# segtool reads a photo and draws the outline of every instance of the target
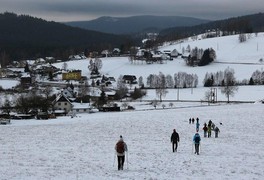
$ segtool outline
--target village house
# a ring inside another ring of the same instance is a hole
[[[136,84],[137,83],[136,79],[137,80],[136,76],[132,75],[124,75],[123,78],[123,82],[127,84]]]
[[[69,99],[62,93],[61,93],[59,94],[58,94],[56,98],[53,102],[53,104],[52,102],[53,106],[54,114],[56,115],[63,115],[61,114],[65,115],[69,113],[72,109],[73,106]]]
[[[118,48],[114,48],[112,52],[113,56],[119,56],[121,52],[122,51]]]

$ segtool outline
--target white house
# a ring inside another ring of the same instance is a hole
[[[59,110],[61,115],[62,113],[66,115],[67,114],[70,112],[73,106],[69,99],[62,93],[61,93],[59,94],[58,94],[56,98],[53,102],[52,105],[53,103],[53,108],[56,113],[56,110]]]

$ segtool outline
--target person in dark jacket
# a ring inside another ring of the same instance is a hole
[[[178,143],[180,140],[179,135],[176,131],[176,129],[174,129],[172,134],[171,137],[172,149],[174,153],[176,151],[177,152]]]
[[[126,143],[124,141],[122,136],[120,134],[120,138],[118,142],[116,143],[115,147],[118,163],[118,170],[123,170],[125,159],[125,151],[128,151]]]
[[[199,123],[199,118],[197,116],[196,121],[196,123]]]
[[[207,129],[208,131],[207,125],[208,124],[204,123],[204,128],[203,126],[204,133],[204,137],[207,137]]]
[[[215,132],[215,138],[218,138],[218,133],[220,133],[220,129],[216,126],[214,130]]]
[[[192,124],[194,124],[195,119],[193,117],[192,120]]]
[[[196,132],[193,138],[193,140],[195,147],[195,154],[199,155],[199,147],[201,139],[201,138],[198,132]]]

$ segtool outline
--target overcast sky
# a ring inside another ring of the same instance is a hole
[[[194,17],[212,20],[223,19],[238,16],[252,14],[260,12],[264,12],[264,0],[0,0],[0,13],[9,12],[13,12],[17,14],[25,14],[51,21],[66,21],[89,20],[103,16],[124,17],[138,15],[147,15],[170,16],[183,16]]]

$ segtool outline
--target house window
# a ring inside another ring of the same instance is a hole
[[[79,109],[75,110],[78,112],[79,112]]]
[[[65,102],[64,105],[67,105],[67,102]]]
[[[86,112],[86,109],[84,109],[84,112]]]
[[[61,103],[58,103],[58,106],[61,106]]]

